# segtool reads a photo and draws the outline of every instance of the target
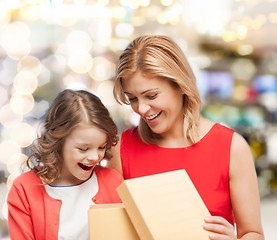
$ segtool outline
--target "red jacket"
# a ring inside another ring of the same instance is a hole
[[[46,191],[40,178],[36,176],[35,171],[30,171],[23,174],[14,180],[13,184],[9,192],[7,200],[8,208],[8,221],[11,240],[54,240],[58,239],[59,220],[60,210],[62,204],[61,200],[55,199],[49,196]],[[114,169],[97,166],[95,170],[97,177],[99,188],[98,192],[92,199],[96,204],[105,203],[114,203],[121,202],[120,198],[115,190],[123,180],[123,177],[116,171]]]

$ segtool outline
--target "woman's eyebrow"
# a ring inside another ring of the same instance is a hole
[[[152,89],[148,89],[142,92],[141,93],[141,94],[145,94],[146,93],[154,90],[158,90],[158,88],[154,88]],[[126,91],[123,92],[126,94],[132,95],[134,95]]]

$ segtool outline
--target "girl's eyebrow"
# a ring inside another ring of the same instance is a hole
[[[83,142],[76,142],[77,145],[89,145],[89,143]]]
[[[76,142],[76,145],[79,146],[90,146],[90,143],[80,142]],[[105,142],[100,145],[102,146],[103,145],[107,145],[107,142]]]

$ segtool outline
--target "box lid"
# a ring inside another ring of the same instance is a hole
[[[117,190],[126,208],[126,210],[134,225],[141,239],[149,240],[153,239],[158,240],[165,240],[190,239],[188,240],[208,239],[208,232],[203,229],[204,221],[204,217],[210,216],[210,214],[193,184],[185,170],[184,169],[175,171],[158,174],[126,180],[117,188]]]

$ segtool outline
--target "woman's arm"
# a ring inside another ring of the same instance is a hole
[[[225,239],[258,240],[263,240],[264,236],[261,222],[259,193],[254,162],[249,146],[245,140],[241,135],[234,133],[232,141],[230,159],[230,174],[229,178],[230,188],[230,196],[236,224],[237,228],[237,239],[232,226],[228,221],[221,217],[208,217],[204,228],[212,232],[211,239]]]
[[[252,154],[248,144],[244,138],[240,134],[235,133],[233,137],[231,149],[230,170],[230,189],[231,201],[237,226],[237,234],[239,239],[249,239],[253,240],[257,239],[264,239],[263,231],[261,223],[260,206],[259,191],[257,181],[257,177],[256,173],[255,166]]]
[[[112,147],[111,149],[112,157],[108,163],[108,167],[114,168],[115,169],[120,173],[121,173],[123,177],[123,172],[122,168],[120,152],[121,138],[121,136],[119,136],[119,140],[116,146]]]

